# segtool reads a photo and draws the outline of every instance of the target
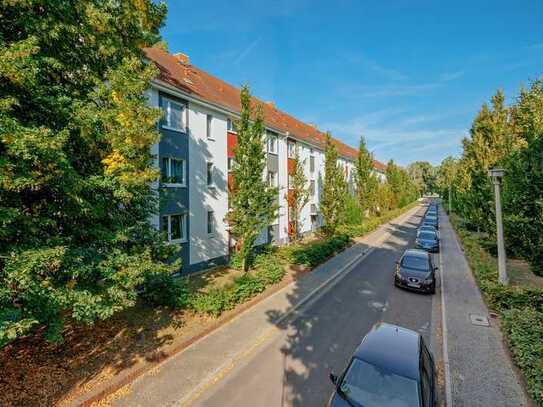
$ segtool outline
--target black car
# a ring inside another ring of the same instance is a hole
[[[433,294],[435,293],[436,283],[435,272],[438,268],[434,266],[431,256],[427,251],[416,249],[410,249],[405,251],[401,259],[397,262],[394,277],[394,282],[395,286],[417,291]]]
[[[437,233],[433,231],[425,231],[418,232],[416,240],[416,247],[430,252],[435,253],[439,252],[439,241]]]
[[[417,238],[419,234],[425,231],[428,231],[436,233],[438,240],[439,238],[439,231],[433,226],[426,224],[420,225],[417,231]]]
[[[329,377],[336,388],[328,403],[328,407],[373,407],[377,406],[388,407],[432,407],[437,406],[437,394],[436,371],[434,360],[421,335],[414,331],[386,323],[377,323],[364,338],[353,355],[348,366],[343,374],[339,377],[331,373]]]

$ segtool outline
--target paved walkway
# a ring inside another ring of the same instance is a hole
[[[315,269],[310,273],[264,300],[214,332],[198,341],[185,350],[166,361],[157,369],[142,376],[132,383],[127,394],[112,404],[116,406],[146,406],[183,405],[202,392],[232,369],[238,361],[277,332],[280,319],[286,317],[289,311],[307,301],[313,301],[326,290],[323,286],[329,286],[389,236],[393,228],[387,224],[359,241],[359,242]],[[408,218],[421,207],[415,207],[390,223],[394,224]]]
[[[501,334],[494,320],[489,317],[488,312],[461,248],[447,216],[442,210],[440,216],[440,229],[442,245],[441,260],[445,313],[447,331],[446,335],[450,370],[452,406],[487,407],[517,407],[530,405],[503,343]],[[487,318],[490,326],[478,325],[484,323]],[[477,316],[481,316],[486,319],[479,321]]]

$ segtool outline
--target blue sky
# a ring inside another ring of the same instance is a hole
[[[436,164],[448,155],[460,154],[460,140],[468,132],[472,119],[481,105],[499,88],[503,88],[510,103],[521,87],[543,74],[543,0],[491,1],[310,1],[300,0],[234,1],[201,1],[191,2],[170,0],[168,18],[162,32],[171,52],[185,52],[193,64],[237,86],[248,82],[254,95],[307,122],[315,123],[322,130],[330,130],[334,136],[353,146],[358,146],[359,135],[363,133],[376,157],[384,162],[391,158],[403,165],[416,160],[426,160]]]

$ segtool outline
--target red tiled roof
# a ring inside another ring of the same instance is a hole
[[[155,63],[160,72],[159,79],[167,83],[206,101],[215,104],[232,111],[239,113],[241,109],[240,102],[240,89],[229,84],[190,64],[183,64],[174,56],[159,48],[145,48],[144,51],[147,57]],[[259,99],[252,97],[253,105],[262,105],[265,124],[282,132],[287,132],[295,138],[323,148],[325,144],[325,134],[311,125],[304,123],[289,115],[275,108],[273,104],[260,101]],[[341,155],[352,160],[356,159],[358,150],[351,147],[334,138],[332,140]],[[374,168],[380,171],[384,171],[385,165],[374,159]]]

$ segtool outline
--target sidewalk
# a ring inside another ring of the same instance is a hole
[[[443,332],[446,336],[449,361],[450,381],[449,395],[452,406],[513,407],[529,406],[528,400],[503,342],[502,336],[496,323],[489,315],[466,259],[447,215],[442,210],[440,216],[441,252],[441,267],[444,298],[443,301],[447,332]],[[478,315],[484,318],[479,320]]]
[[[386,239],[389,235],[390,225],[412,216],[421,206],[417,206],[360,240],[354,245],[317,268],[259,303],[178,354],[167,360],[156,369],[138,378],[132,383],[119,391],[111,400],[114,406],[138,406],[183,405],[203,391],[216,380],[227,373],[239,359],[276,333],[278,321],[287,316],[302,303],[313,300],[349,270],[361,259],[371,252],[372,248]]]

